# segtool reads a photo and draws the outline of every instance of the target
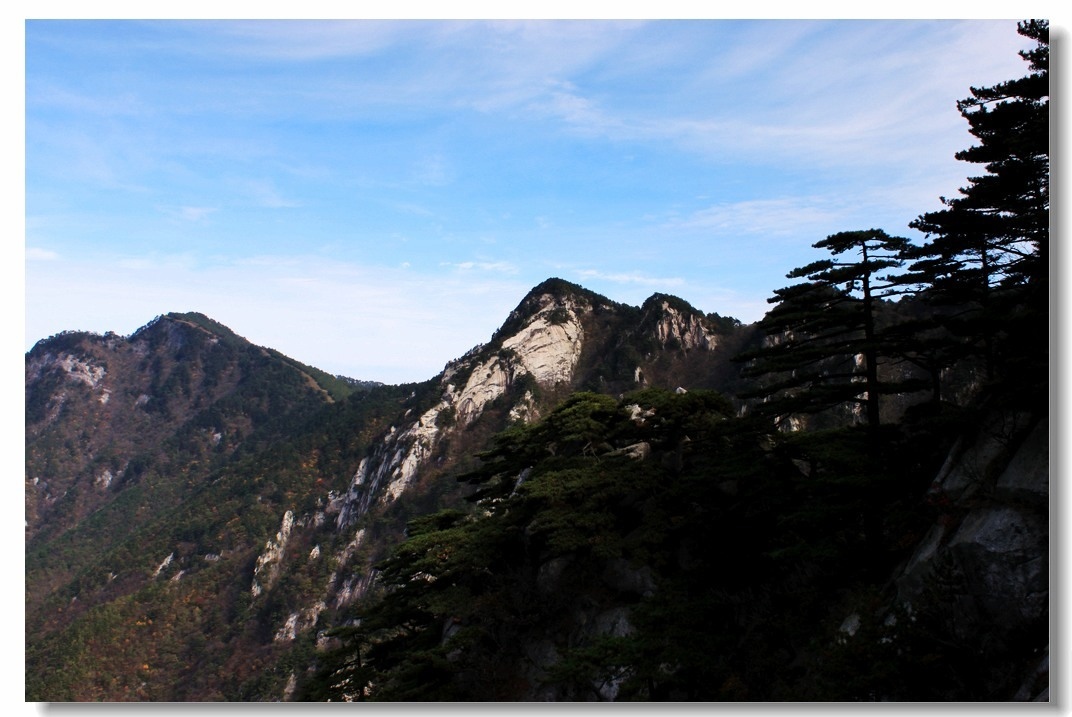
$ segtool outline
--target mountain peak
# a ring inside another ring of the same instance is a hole
[[[682,314],[692,314],[700,316],[704,316],[704,312],[697,309],[683,299],[676,296],[659,292],[656,292],[646,299],[641,308],[646,311],[656,308],[662,309],[665,308],[673,309]]]
[[[230,344],[249,342],[226,326],[199,312],[172,312],[157,316],[131,334],[130,340],[149,337],[162,331],[170,332],[181,326],[197,329],[207,333]]]
[[[551,277],[531,289],[519,305],[518,310],[543,296],[551,296],[557,299],[565,299],[569,298],[580,299],[587,303],[593,304],[604,303],[613,303],[608,298],[579,285],[557,277]]]
[[[607,298],[581,286],[556,277],[552,277],[542,282],[529,291],[492,337],[490,344],[495,345],[504,338],[512,336],[539,313],[552,308],[573,308],[616,304]]]
[[[228,327],[199,312],[189,312],[181,313],[173,312],[166,315],[167,319],[180,322],[198,327],[227,342],[250,343],[245,338],[237,334]]]

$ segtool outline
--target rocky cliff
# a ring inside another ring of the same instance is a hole
[[[1046,417],[1028,411],[989,406],[983,409],[977,426],[958,440],[927,494],[939,515],[904,568],[896,577],[899,608],[912,619],[940,622],[951,641],[972,645],[979,653],[999,657],[1009,668],[991,678],[997,684],[1005,684],[1009,699],[1048,701],[1050,572],[1049,545],[1049,422]]]

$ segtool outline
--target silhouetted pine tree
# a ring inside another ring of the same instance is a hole
[[[1049,225],[1048,20],[1032,20],[1019,23],[1019,33],[1038,42],[1034,50],[1020,52],[1032,71],[1029,75],[989,87],[971,88],[971,97],[958,101],[958,108],[980,143],[956,154],[956,159],[984,166],[985,173],[971,178],[958,197],[941,199],[945,208],[919,216],[910,226],[926,233],[928,242],[904,251],[904,258],[913,262],[903,280],[921,287],[939,322],[956,337],[961,354],[981,357],[988,379],[1024,374],[1047,375]]]
[[[764,398],[755,410],[781,421],[795,413],[817,413],[842,404],[860,406],[868,426],[874,431],[880,424],[879,396],[904,388],[880,382],[878,368],[884,353],[876,318],[879,301],[903,288],[882,273],[901,265],[899,257],[908,247],[907,239],[891,236],[879,229],[835,233],[812,246],[828,250],[834,256],[790,271],[787,278],[804,278],[808,281],[779,289],[768,302],[777,304],[759,324],[769,338],[762,348],[740,355],[737,360],[748,362],[743,375],[761,379],[759,386],[741,395],[745,398]]]

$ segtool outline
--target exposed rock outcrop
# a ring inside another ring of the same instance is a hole
[[[660,303],[662,314],[661,318],[656,322],[655,333],[660,345],[665,348],[668,344],[675,343],[686,351],[695,349],[712,350],[718,346],[718,336],[710,330],[696,313],[680,310],[664,299]]]
[[[938,594],[953,613],[952,634],[966,642],[984,635],[1000,644],[1019,643],[1045,633],[1049,604],[1048,441],[1049,421],[1027,413],[992,409],[984,414],[978,431],[958,442],[929,492],[942,512],[896,581],[900,601],[911,613],[913,606]],[[1035,699],[1040,695],[1024,693],[1016,699]]]
[[[270,586],[274,582],[280,571],[282,559],[294,525],[294,513],[288,509],[283,516],[280,528],[274,539],[266,542],[264,550],[257,559],[251,586],[251,595],[255,598],[261,595],[265,586]]]

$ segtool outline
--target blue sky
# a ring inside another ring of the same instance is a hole
[[[758,321],[788,271],[821,257],[810,245],[836,231],[874,227],[913,238],[908,222],[953,194],[977,168],[954,160],[973,141],[954,105],[968,90],[1026,74],[1014,21],[766,21],[610,22],[31,21],[25,25],[25,344],[68,328],[125,334],[168,311],[201,311],[253,341],[334,373],[389,382],[424,380],[493,332],[530,288],[551,275],[574,281],[618,301],[638,304],[655,291],[676,294],[703,310]]]

